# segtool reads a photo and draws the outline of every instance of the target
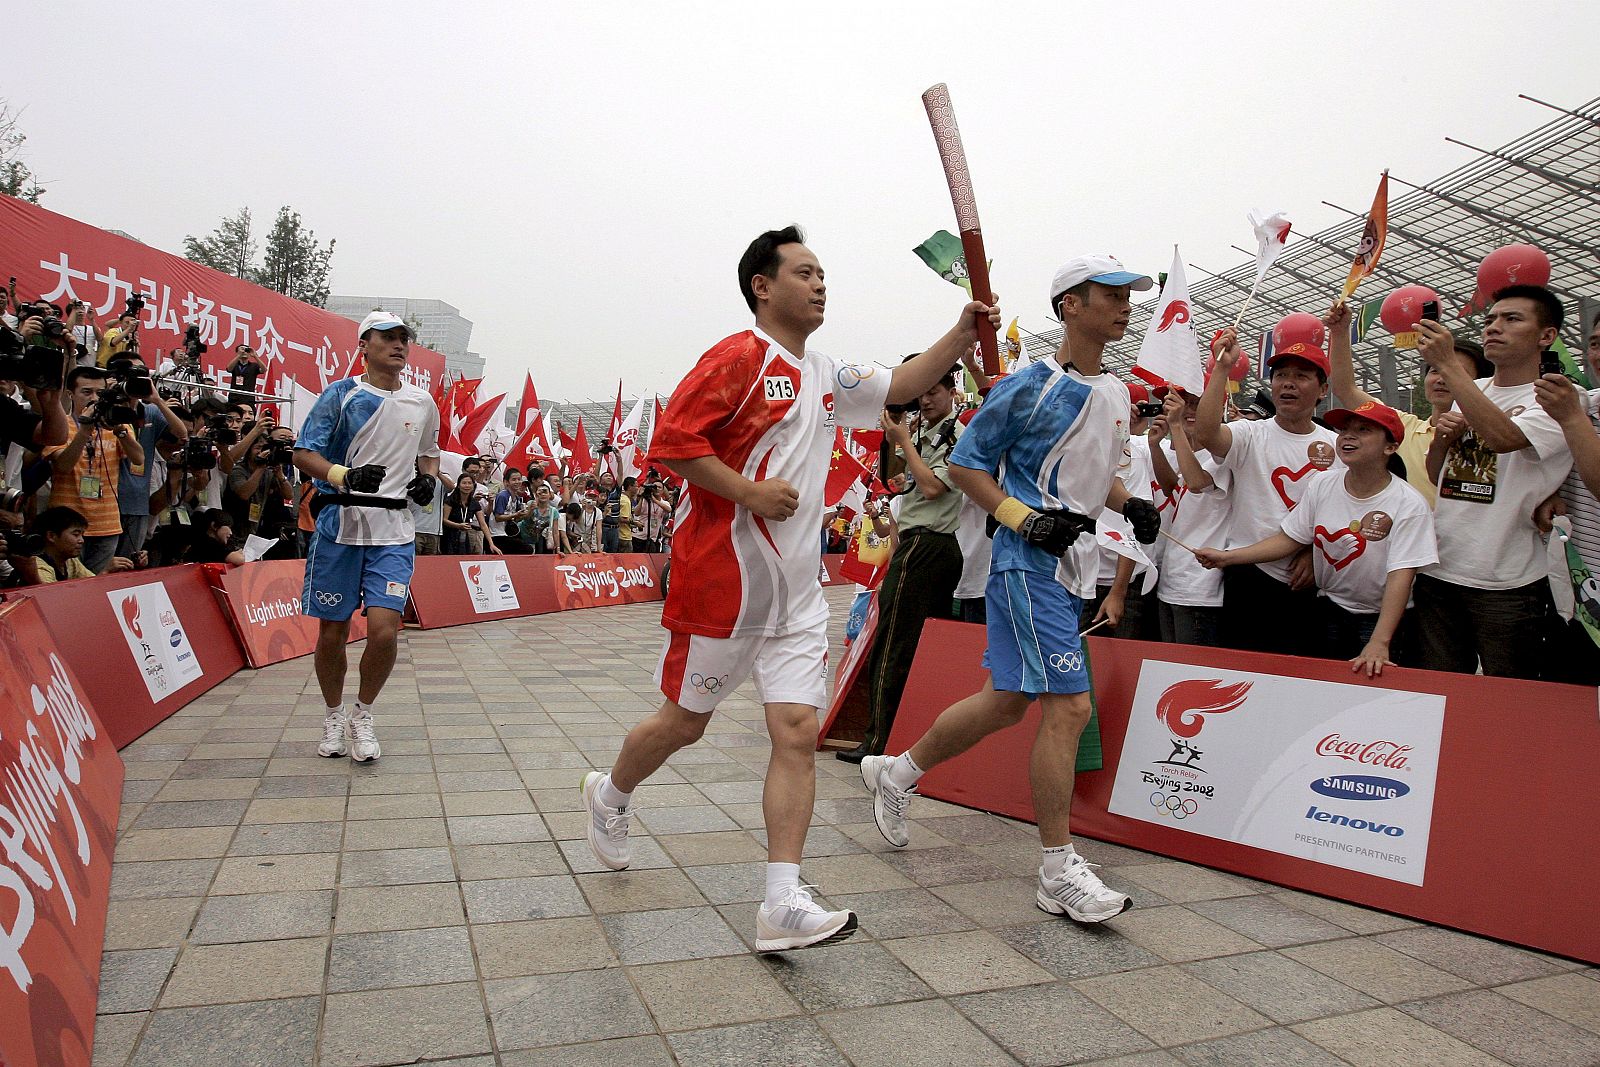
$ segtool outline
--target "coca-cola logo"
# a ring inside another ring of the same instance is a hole
[[[1323,737],[1316,746],[1316,755],[1342,759],[1350,762],[1395,770],[1410,770],[1408,754],[1412,752],[1413,746],[1386,739],[1369,741],[1349,740],[1336,732]]]

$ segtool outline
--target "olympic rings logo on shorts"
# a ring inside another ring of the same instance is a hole
[[[1054,669],[1061,672],[1071,672],[1081,670],[1083,666],[1083,655],[1081,650],[1070,653],[1055,653],[1049,659],[1049,665]]]
[[[342,602],[343,597],[342,593],[318,591],[314,594],[318,603],[324,606],[337,606]]]
[[[1176,795],[1157,791],[1151,794],[1149,800],[1160,816],[1181,820],[1197,812],[1199,804],[1192,798],[1181,799]]]
[[[716,693],[727,684],[727,676],[718,677],[714,676],[705,676],[697,672],[691,675],[689,681],[696,691],[708,695]]]

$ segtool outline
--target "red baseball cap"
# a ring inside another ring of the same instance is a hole
[[[1150,398],[1150,394],[1148,388],[1140,382],[1132,381],[1125,384],[1130,395],[1130,400],[1134,403],[1139,403],[1148,402]]]
[[[1361,419],[1372,423],[1382,428],[1396,445],[1404,440],[1404,429],[1399,413],[1388,406],[1369,401],[1354,409],[1331,409],[1323,417],[1325,423],[1336,430],[1343,430],[1351,418]]]
[[[1279,361],[1288,358],[1298,358],[1318,369],[1326,379],[1331,373],[1331,365],[1328,357],[1322,349],[1306,342],[1296,342],[1296,343],[1274,351],[1267,361],[1268,371]]]

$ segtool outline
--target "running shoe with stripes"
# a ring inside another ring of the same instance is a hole
[[[901,790],[894,786],[888,777],[888,765],[894,757],[882,756],[865,756],[860,763],[861,775],[866,787],[874,796],[874,816],[877,827],[887,842],[898,848],[905,848],[909,842],[909,830],[906,813],[914,789]]]
[[[857,916],[849,910],[828,912],[814,902],[809,892],[815,886],[792,886],[785,890],[775,906],[762,905],[758,911],[756,950],[760,952],[775,952],[816,946],[846,939],[856,931],[858,924]]]
[[[347,756],[349,749],[348,737],[349,717],[345,706],[327,710],[324,723],[324,737],[318,747],[318,755],[330,758]]]
[[[581,790],[588,814],[587,839],[597,862],[612,870],[626,869],[631,861],[631,850],[628,840],[631,818],[636,808],[616,808],[603,804],[598,795],[598,789],[605,776],[604,772],[590,771],[584,777]]]
[[[1055,915],[1065,914],[1081,923],[1097,923],[1115,917],[1132,906],[1131,896],[1108,888],[1093,871],[1096,866],[1073,852],[1061,877],[1047,880],[1041,870],[1036,905],[1042,910]]]

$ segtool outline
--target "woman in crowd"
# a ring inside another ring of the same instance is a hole
[[[477,482],[473,476],[463,473],[458,479],[454,490],[447,496],[444,523],[443,555],[470,555],[469,531],[477,529],[494,554],[499,554],[499,548],[494,548],[484,518],[484,501],[477,493]]]
[[[231,566],[238,566],[246,562],[242,551],[229,548],[232,535],[232,518],[225,510],[217,508],[202,510],[191,527],[192,540],[184,561],[192,563],[225,563]]]
[[[566,554],[572,551],[566,530],[565,515],[554,501],[554,495],[548,483],[541,483],[535,491],[533,505],[528,517],[523,523],[524,539],[534,552],[540,554]]]

